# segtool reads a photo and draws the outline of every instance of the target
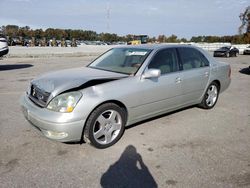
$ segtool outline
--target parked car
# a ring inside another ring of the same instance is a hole
[[[214,51],[214,57],[234,57],[232,56],[237,57],[239,54],[239,49],[235,48],[237,47],[229,46],[226,46],[222,47]]]
[[[7,41],[5,37],[4,36],[0,36],[0,57],[4,56],[4,55],[8,54],[9,50]]]
[[[249,46],[245,48],[243,52],[244,55],[250,54],[250,46]]]
[[[140,45],[136,46],[118,47],[109,50],[86,67],[77,68],[58,71],[45,74],[31,81],[30,86],[25,94],[21,98],[21,104],[23,112],[27,120],[33,125],[40,130],[42,134],[51,139],[63,142],[79,141],[83,139],[85,142],[89,143],[98,148],[105,148],[114,144],[120,139],[123,134],[125,127],[152,117],[192,105],[198,104],[201,108],[210,109],[214,107],[218,99],[220,93],[227,89],[230,83],[230,78],[231,70],[228,64],[217,61],[206,52],[199,48],[186,45]]]

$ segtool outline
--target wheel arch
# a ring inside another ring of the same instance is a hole
[[[128,111],[126,106],[125,105],[125,104],[118,100],[109,100],[105,101],[96,106],[93,110],[94,110],[100,106],[107,103],[113,103],[124,109],[124,110],[126,114],[126,120],[127,122]]]
[[[220,92],[221,84],[219,80],[213,80],[210,84],[214,82],[215,83],[217,84],[219,88],[218,88]]]

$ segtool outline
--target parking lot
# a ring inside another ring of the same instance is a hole
[[[218,58],[218,60],[228,62],[232,69],[232,81],[229,89],[220,95],[217,105],[211,110],[204,110],[196,107],[192,107],[168,114],[137,124],[126,129],[125,133],[119,142],[110,148],[103,150],[96,149],[87,144],[66,144],[49,140],[39,134],[24,118],[19,105],[19,98],[29,86],[29,81],[41,74],[49,71],[86,65],[94,57],[62,57],[40,58],[7,58],[0,61],[0,187],[82,187],[87,188],[102,187],[106,188],[111,187],[190,187],[194,188],[219,187],[250,187],[250,73],[247,69],[250,64],[250,56],[241,56],[234,58]]]

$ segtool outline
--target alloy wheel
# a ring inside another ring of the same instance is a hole
[[[93,135],[95,140],[100,144],[108,144],[115,140],[119,134],[122,128],[122,118],[120,114],[117,111],[113,110],[107,110],[102,113],[99,116],[96,120],[93,127]]]
[[[207,90],[206,97],[206,102],[207,106],[211,107],[216,103],[218,95],[218,90],[216,86],[214,85],[210,85],[209,89]]]

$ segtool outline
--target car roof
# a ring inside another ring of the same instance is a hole
[[[118,48],[134,48],[143,49],[156,50],[164,48],[180,47],[188,47],[197,48],[194,46],[192,46],[188,44],[142,44],[140,45],[133,45],[119,46],[115,47]]]

